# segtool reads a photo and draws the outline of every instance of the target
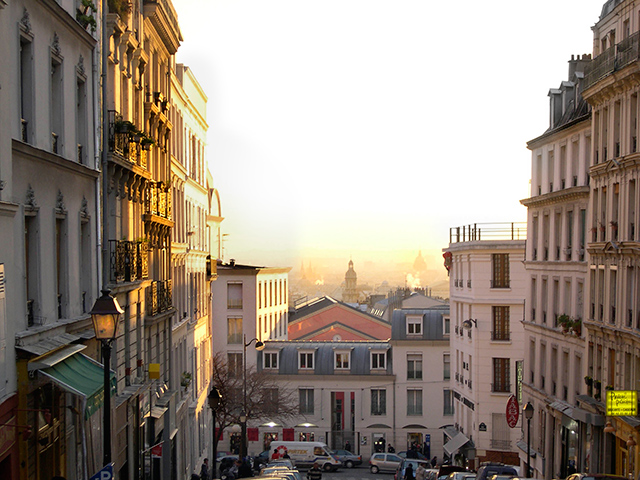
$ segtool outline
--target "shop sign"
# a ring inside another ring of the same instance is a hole
[[[519,416],[519,405],[517,399],[515,395],[511,395],[508,400],[506,408],[506,415],[507,423],[510,428],[515,428],[518,422]]]
[[[637,391],[622,391],[608,390],[606,393],[606,416],[636,416],[638,411]]]

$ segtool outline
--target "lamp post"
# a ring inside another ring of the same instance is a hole
[[[102,296],[97,299],[90,313],[95,331],[96,338],[102,342],[102,349],[104,376],[104,394],[103,417],[103,462],[105,466],[111,463],[111,404],[110,371],[111,342],[116,338],[119,317],[124,311],[120,306],[115,298],[110,295],[109,289],[102,289]]]
[[[247,366],[246,362],[247,352],[247,347],[250,346],[255,340],[255,347],[259,352],[265,348],[265,344],[256,338],[251,339],[248,343],[246,340],[246,334],[243,334],[243,408],[240,416],[241,426],[241,444],[240,457],[243,458],[247,456],[247,433],[246,429],[247,411]]]
[[[215,386],[212,386],[211,390],[208,395],[208,402],[210,407],[212,411],[212,422],[213,426],[212,443],[212,478],[217,478],[216,474],[217,466],[217,446],[216,423],[216,411],[219,405],[222,398],[218,390]]]
[[[530,437],[531,429],[530,425],[534,412],[534,408],[531,402],[527,402],[523,410],[525,417],[527,421],[527,451],[526,474],[526,478],[530,478],[530,456],[531,452],[530,443]]]

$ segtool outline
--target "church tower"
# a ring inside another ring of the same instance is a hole
[[[348,269],[345,275],[345,286],[342,297],[342,301],[346,303],[358,303],[357,279],[357,275],[353,268],[353,261],[349,260]]]

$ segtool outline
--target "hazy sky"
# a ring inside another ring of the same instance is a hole
[[[548,127],[548,91],[566,80],[570,56],[592,52],[592,31],[605,0],[469,0],[447,1],[423,0],[174,0],[184,40],[176,58],[191,67],[208,96],[208,158],[216,187],[220,190],[224,219],[225,257],[248,263],[299,266],[300,259],[327,254],[356,262],[385,255],[396,258],[402,253],[412,260],[419,249],[435,258],[448,243],[449,227],[478,222],[526,221],[526,210],[518,201],[529,196],[530,155],[525,142],[542,134]]]

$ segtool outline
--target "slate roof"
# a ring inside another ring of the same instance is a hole
[[[291,340],[287,341],[274,341],[266,340],[264,352],[279,350],[278,374],[284,375],[307,375],[311,374],[318,375],[345,375],[342,371],[334,372],[334,351],[351,351],[349,375],[379,375],[379,373],[372,373],[370,363],[370,350],[387,351],[391,349],[388,341],[336,342],[298,341]],[[313,373],[298,370],[298,351],[311,351],[315,353]],[[390,375],[393,371],[390,353],[388,354],[386,373]],[[262,370],[263,356],[258,355],[258,370]]]
[[[406,340],[410,339],[431,340],[445,340],[443,329],[443,316],[449,315],[449,305],[443,305],[426,309],[398,309],[394,310],[392,320],[392,340]],[[418,315],[422,316],[422,335],[408,337],[406,331],[406,317],[409,315]]]

